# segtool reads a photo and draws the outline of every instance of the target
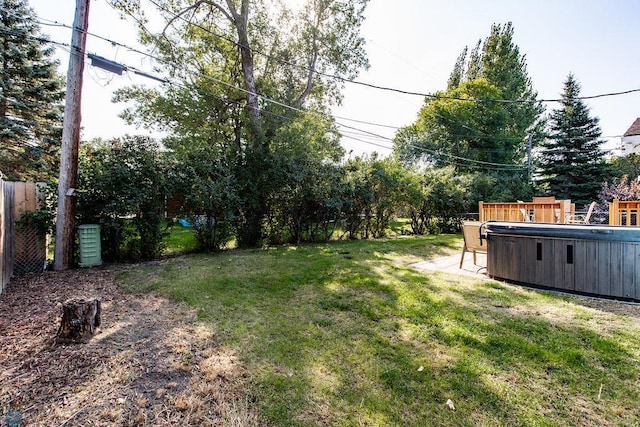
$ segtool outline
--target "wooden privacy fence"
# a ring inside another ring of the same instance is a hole
[[[557,200],[553,197],[539,197],[530,202],[479,202],[479,218],[481,222],[492,220],[497,221],[531,222],[546,223],[567,223],[568,220],[573,217],[575,207],[570,200]]]
[[[2,292],[13,274],[23,274],[33,272],[43,272],[46,261],[46,239],[38,234],[34,227],[19,227],[15,224],[20,218],[23,212],[34,211],[39,208],[38,189],[37,183],[10,182],[0,181],[0,292]]]
[[[13,239],[8,237],[14,235],[13,227],[14,223],[12,211],[13,201],[13,190],[0,179],[0,293],[3,290],[9,281],[13,272]]]

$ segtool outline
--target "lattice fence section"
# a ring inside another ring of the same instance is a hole
[[[37,273],[44,271],[46,260],[46,244],[45,237],[40,237],[32,227],[21,227],[18,223],[23,212],[35,211],[39,208],[38,191],[38,185],[34,183],[14,182],[6,182],[0,181],[1,194],[0,201],[0,269],[2,281],[0,288],[0,293],[4,288],[13,274]]]
[[[46,267],[46,246],[45,239],[39,236],[34,227],[26,227],[16,226],[14,273],[14,275],[20,275],[30,273],[42,273]]]

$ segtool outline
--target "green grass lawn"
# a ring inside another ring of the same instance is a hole
[[[166,247],[162,254],[171,256],[173,255],[191,253],[196,251],[197,247],[197,242],[192,228],[185,227],[178,223],[175,223],[171,228],[170,233],[165,242],[166,243]]]
[[[261,423],[275,426],[315,425],[476,426],[637,425],[640,421],[640,309],[629,307],[630,314],[618,314],[616,303],[538,292],[485,279],[416,271],[408,267],[410,263],[460,251],[461,237],[446,235],[370,241],[351,241],[326,244],[275,247],[261,250],[235,250],[213,255],[179,256],[160,265],[139,265],[121,274],[118,279],[132,292],[158,292],[199,308],[199,318],[215,332],[222,346],[232,350],[249,373],[247,399],[257,405]],[[455,406],[453,410],[445,404],[449,398]]]

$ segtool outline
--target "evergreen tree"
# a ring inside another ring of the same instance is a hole
[[[564,84],[561,107],[551,112],[548,127],[549,134],[547,140],[543,143],[540,158],[542,181],[548,192],[560,199],[571,199],[579,206],[585,205],[596,199],[607,174],[607,168],[604,155],[600,148],[600,142],[601,131],[598,123],[599,119],[591,116],[587,105],[579,98],[580,86],[571,73]]]
[[[0,171],[7,180],[43,180],[54,176],[57,171],[58,150],[60,143],[62,116],[62,100],[64,96],[64,80],[56,73],[57,63],[51,59],[53,52],[50,42],[39,33],[34,12],[28,6],[25,0],[0,0]]]

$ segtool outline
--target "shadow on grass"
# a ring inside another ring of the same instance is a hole
[[[199,307],[200,317],[212,323],[225,345],[233,347],[251,374],[251,397],[260,407],[261,421],[270,425],[510,425],[630,424],[638,418],[637,366],[640,349],[631,342],[632,330],[624,341],[600,332],[570,315],[538,316],[532,306],[555,303],[552,298],[491,282],[436,274],[427,275],[405,268],[402,258],[433,256],[458,246],[460,237],[437,239],[394,239],[381,242],[343,242],[329,245],[275,248],[257,251],[242,251],[217,257],[197,256],[174,260],[152,274],[155,288]],[[449,398],[456,404],[455,412],[444,404]],[[142,269],[139,277],[150,277]]]
[[[218,346],[211,331],[193,322],[193,309],[152,295],[136,296],[122,294],[108,269],[97,268],[48,273],[15,278],[10,286],[0,297],[0,321],[3,331],[0,346],[1,377],[0,386],[0,419],[5,420],[6,411],[13,410],[27,425],[191,425],[213,420],[220,424],[239,415],[247,421],[256,417],[242,405],[235,387],[243,373],[233,357]],[[102,323],[88,344],[53,345],[61,303],[79,295],[92,295],[102,300]],[[220,366],[212,367],[211,360],[227,362]]]

